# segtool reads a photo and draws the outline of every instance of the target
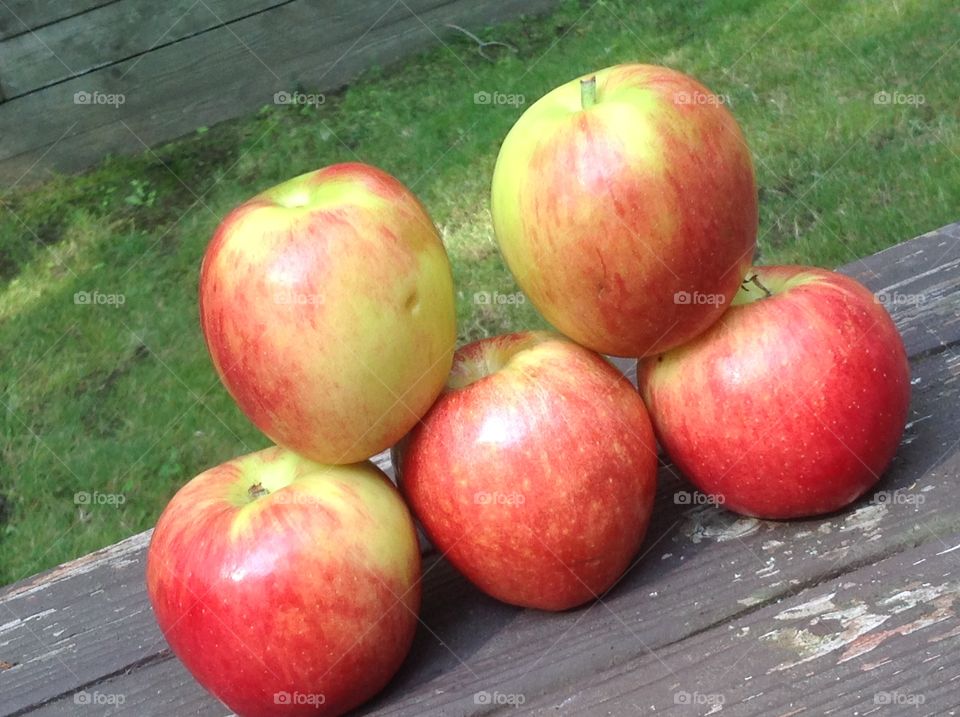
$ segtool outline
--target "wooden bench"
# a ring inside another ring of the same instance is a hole
[[[561,615],[511,608],[480,594],[443,561],[426,553],[422,624],[408,660],[386,691],[360,711],[375,715],[562,714],[792,715],[851,714],[957,714],[960,703],[960,282],[960,222],[843,267],[882,297],[903,334],[912,363],[912,412],[898,457],[877,490],[847,511],[821,520],[761,522],[678,500],[690,489],[667,469],[661,470],[657,506],[641,559],[602,601]],[[0,715],[226,715],[229,711],[199,687],[169,651],[153,619],[144,590],[144,557],[149,531],[0,591]],[[377,459],[389,471],[389,459]]]
[[[197,128],[248,115],[279,101],[275,95],[298,92],[325,93],[336,91],[373,66],[383,66],[445,43],[459,56],[472,51],[469,40],[451,24],[476,31],[520,17],[548,13],[558,0],[365,0],[361,2],[296,0],[5,0],[0,3],[0,186],[36,184],[56,172],[75,172],[96,164],[109,154],[133,153],[194,132]]]

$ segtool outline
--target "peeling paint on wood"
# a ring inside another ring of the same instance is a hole
[[[678,506],[675,493],[691,489],[668,468],[661,470],[656,505],[642,559],[601,602],[559,615],[519,610],[484,597],[434,554],[425,555],[423,623],[407,663],[385,693],[363,711],[373,715],[477,714],[473,695],[482,690],[524,694],[526,703],[509,714],[607,715],[663,712],[693,714],[677,702],[678,690],[712,701],[701,709],[736,715],[839,714],[895,714],[876,701],[923,696],[925,714],[955,711],[960,664],[960,626],[956,615],[960,545],[960,404],[945,386],[960,375],[960,362],[951,347],[960,341],[960,319],[938,318],[936,335],[921,331],[922,313],[902,320],[914,378],[911,437],[878,488],[887,496],[927,497],[922,504],[867,496],[848,513],[803,521],[773,522],[740,519],[711,506]],[[142,585],[147,532],[0,591],[0,715],[15,713],[36,716],[77,714],[72,695],[81,689],[125,694],[125,712],[145,717],[175,714],[222,717],[226,711],[200,688],[170,654],[153,621]],[[865,259],[845,269],[876,289],[898,285],[905,291],[922,292],[925,283],[935,287],[932,303],[952,307],[960,291],[960,224]],[[388,454],[375,459],[390,474]]]

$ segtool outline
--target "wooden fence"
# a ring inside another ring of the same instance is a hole
[[[5,0],[0,5],[0,189],[41,180],[52,171],[73,172],[92,165],[109,153],[136,152],[210,124],[250,112],[302,87],[324,92],[340,87],[374,64],[384,65],[453,37],[448,23],[475,30],[512,18],[543,12],[556,4],[554,0],[163,0]]]

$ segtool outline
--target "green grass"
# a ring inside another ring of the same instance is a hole
[[[522,94],[527,104],[558,84],[589,70],[625,61],[655,62],[683,69],[728,98],[755,155],[761,199],[761,251],[764,262],[800,262],[828,266],[841,264],[957,219],[960,205],[960,77],[956,74],[959,15],[948,3],[800,0],[796,3],[734,1],[624,2],[566,3],[552,16],[484,30],[481,36],[515,44],[490,64],[463,37],[385,72],[371,72],[318,109],[270,108],[135,157],[110,159],[82,177],[59,177],[39,187],[0,194],[0,446],[0,584],[13,581],[151,526],[176,488],[204,468],[268,443],[245,420],[216,380],[197,323],[196,290],[200,258],[218,220],[236,203],[284,179],[329,163],[357,159],[381,166],[415,188],[443,232],[457,283],[460,340],[541,324],[531,306],[476,306],[475,291],[517,291],[493,243],[487,192],[498,145],[523,108],[474,104],[476,91]],[[122,306],[76,306],[74,293],[123,294]],[[924,96],[923,104],[877,105],[873,97],[879,90]],[[77,505],[75,493],[122,494],[123,504]]]

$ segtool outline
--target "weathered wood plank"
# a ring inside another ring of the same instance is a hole
[[[116,63],[253,14],[273,8],[291,0],[205,0],[202,4],[192,0],[178,0],[166,3],[153,3],[125,0],[96,8],[82,14],[0,42],[0,91],[7,100]]]
[[[234,714],[202,688],[171,654],[136,668],[136,690],[130,690],[130,678],[125,675],[109,678],[84,690],[54,700],[29,711],[30,717],[76,717],[83,714],[102,716],[115,715],[134,715],[138,717],[225,717]],[[93,706],[83,708],[77,703],[85,703]]]
[[[821,578],[931,537],[917,523],[920,514],[928,526],[958,524],[957,502],[948,482],[960,469],[956,456],[916,479],[904,470],[888,479],[884,489],[915,487],[903,495],[930,497],[921,514],[908,503],[863,504],[854,514],[828,520],[786,524],[736,521],[721,512],[677,505],[674,496],[687,487],[665,474],[651,536],[666,535],[603,604],[561,616],[518,610],[498,603],[478,593],[444,563],[427,573],[422,629],[409,662],[386,694],[370,708],[377,714],[419,714],[428,707],[453,714],[470,711],[474,694],[500,684],[500,692],[521,688],[530,700],[560,683],[645,651],[644,644],[655,650]],[[133,582],[139,592],[124,594],[122,601],[143,608],[142,563],[102,569],[88,584],[76,579],[61,594],[63,608],[71,608],[67,617],[53,613],[35,619],[33,631],[41,636],[59,631],[67,623],[74,632],[74,648],[59,655],[75,672],[75,663],[92,663],[105,675],[116,674],[102,692],[122,695],[131,704],[146,706],[160,699],[156,710],[137,714],[170,714],[158,705],[172,706],[193,692],[162,697],[155,692],[172,674],[183,683],[182,668],[177,661],[152,663],[124,675],[125,667],[162,657],[164,648],[148,610],[117,611],[111,625],[103,625],[103,607],[76,598],[100,590],[115,596]],[[904,446],[904,463],[929,452],[944,438],[953,440],[957,414],[940,435],[927,432]],[[72,679],[61,664],[34,665],[37,689],[52,684],[64,692]],[[15,669],[0,677],[5,702],[18,696]],[[55,600],[38,590],[32,613],[60,608]],[[62,644],[34,644],[33,660]],[[0,637],[0,659],[17,658]],[[945,364],[942,354],[926,358],[924,364]],[[38,638],[20,629],[21,646]],[[706,585],[718,586],[710,601],[703,600]],[[31,610],[15,604],[14,614],[31,615]],[[73,696],[67,693],[61,704],[68,711]],[[35,703],[36,691],[24,696],[27,704]],[[917,375],[934,380],[921,368]],[[922,490],[932,484],[936,492]]]
[[[913,420],[898,457],[877,494],[861,501],[853,511],[818,520],[778,523],[740,519],[708,506],[692,506],[679,500],[690,495],[688,486],[665,467],[643,559],[602,602],[561,616],[515,609],[481,595],[442,561],[426,573],[423,623],[409,660],[385,693],[366,709],[370,714],[467,714],[490,709],[475,703],[480,692],[521,693],[531,705],[565,685],[650,654],[755,613],[769,603],[923,544],[936,544],[938,535],[960,532],[960,453],[956,444],[960,413],[960,360],[952,349],[929,351],[920,334],[912,346],[914,381]],[[0,673],[0,692],[12,712],[46,700],[49,714],[69,713],[74,691],[104,685],[107,694],[123,694],[138,714],[218,714],[219,706],[197,690],[163,646],[143,596],[142,558],[133,547],[119,566],[105,560],[90,568],[89,555],[81,577],[54,584],[48,593],[37,580],[0,591],[0,614],[11,612],[23,621],[0,633],[0,659],[21,664]],[[889,257],[875,267],[874,289],[896,282],[900,266]],[[920,247],[940,246],[935,235],[899,249],[905,258]],[[110,611],[83,595],[99,590],[112,599]],[[45,637],[68,626],[73,642],[64,645]],[[940,332],[947,344],[960,338],[960,328],[953,325]],[[946,302],[960,290],[956,280],[939,299]],[[60,647],[55,657],[77,674],[43,656]],[[939,284],[936,271],[925,280]],[[905,307],[892,305],[895,318]],[[118,643],[118,631],[131,648]]]
[[[101,678],[107,670],[121,669],[162,648],[157,642],[157,632],[149,627],[150,609],[144,601],[143,557],[149,535],[144,533],[15,586],[0,596],[0,660],[13,667],[0,671],[0,714],[12,714],[56,695],[64,688],[78,687]]]
[[[97,682],[105,676],[123,672],[130,666],[162,657],[168,650],[155,624],[146,598],[144,581],[145,553],[152,531],[146,531],[100,551],[0,590],[0,661],[14,666],[0,671],[0,715],[15,714],[31,705],[45,702],[66,693],[65,706],[72,705],[73,693],[86,685]],[[392,477],[393,471],[388,452],[378,455],[375,462]]]
[[[869,286],[892,313],[911,355],[916,355],[922,352],[943,350],[956,342],[960,324],[960,298],[955,289],[960,277],[960,223],[955,223],[847,265],[843,270]]]
[[[77,700],[122,703],[115,706],[106,705],[103,714],[126,714],[141,717],[162,717],[188,715],[200,717],[223,717],[231,712],[202,688],[171,653],[166,650],[155,654],[137,664],[135,668],[103,679],[81,691],[67,692],[37,708],[28,710],[31,717],[48,717],[77,714]],[[456,606],[444,605],[458,590],[465,587],[472,590],[451,567],[434,556],[424,561],[431,578],[424,589],[424,611],[437,611]],[[410,655],[420,655],[425,650],[430,651],[424,657],[436,671],[448,669],[457,663],[448,651],[438,656],[429,631],[422,629],[417,636]],[[507,616],[515,611],[486,598],[479,596]],[[465,638],[481,641],[484,635],[476,631],[463,633]],[[450,619],[463,619],[463,613],[454,618],[452,611]],[[7,715],[0,707],[0,714]],[[389,693],[381,699],[389,699]],[[438,567],[430,568],[436,562]]]
[[[960,704],[960,533],[955,533],[813,587],[666,648],[619,664],[601,673],[558,686],[549,696],[524,704],[515,715],[708,714],[722,710],[722,715],[855,715],[958,714]],[[711,592],[704,590],[703,600],[712,600]]]
[[[100,7],[118,2],[118,0],[60,0],[53,2],[46,0],[5,0],[0,7],[0,40],[12,37],[85,12]]]
[[[930,530],[960,527],[955,486],[960,460],[956,454],[917,477],[909,472],[932,461],[916,461],[944,439],[953,440],[959,416],[954,411],[951,422],[930,421],[945,428],[939,433],[928,432],[905,445],[902,466],[885,481],[884,490],[901,490],[900,495],[925,496],[924,506],[893,500],[875,504],[865,501],[853,512],[828,519],[787,523],[769,523],[734,519],[718,510],[677,505],[675,498],[687,486],[664,472],[646,557],[602,603],[560,616],[515,609],[481,595],[442,561],[427,572],[421,630],[406,665],[385,693],[362,712],[377,715],[472,714],[485,711],[476,701],[480,693],[521,694],[531,703],[578,679],[664,648],[735,618],[743,618],[767,604],[863,564],[870,563],[933,538],[920,524],[921,517]],[[178,661],[159,651],[129,674],[121,673],[86,689],[123,697],[132,714],[152,715],[181,714],[218,715],[223,708],[193,684]],[[38,714],[70,714],[73,695],[66,694]],[[917,374],[937,384],[926,368],[946,364],[944,353],[924,358]],[[147,613],[145,631],[155,630]]]
[[[434,651],[412,657],[387,694],[371,707],[371,714],[412,715],[425,713],[470,714],[483,709],[475,703],[480,693],[522,694],[529,702],[573,681],[682,640],[746,614],[771,601],[935,538],[930,531],[960,530],[960,456],[953,444],[960,415],[953,400],[943,399],[930,390],[916,406],[932,416],[921,435],[908,437],[898,463],[882,483],[882,502],[868,497],[849,512],[825,519],[783,523],[738,519],[712,507],[691,508],[675,503],[689,488],[670,474],[661,474],[661,486],[644,558],[601,603],[560,616],[519,610],[504,629],[486,615],[493,610],[467,588],[446,597],[453,607],[439,613],[424,610],[423,619],[431,627]],[[482,635],[483,645],[458,652],[464,663],[453,662],[440,674],[430,671],[434,660],[443,659],[447,646],[457,652],[459,630]],[[948,374],[944,353],[923,359],[916,374],[935,387]]]
[[[477,28],[525,14],[547,11],[557,0],[413,0],[403,3],[381,0],[359,4],[349,0],[320,3],[298,0],[131,59],[0,104],[0,184],[39,182],[52,170],[71,171],[91,165],[108,153],[139,152],[158,143],[272,103],[275,92],[295,90],[299,86],[325,91],[341,87],[373,64],[387,65],[406,55],[438,44],[438,36],[452,39],[447,23]],[[100,98],[123,94],[123,104],[73,104],[77,92]],[[468,53],[460,41],[457,52]]]

